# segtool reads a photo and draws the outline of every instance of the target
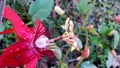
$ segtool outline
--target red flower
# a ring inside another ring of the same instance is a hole
[[[26,68],[36,68],[36,66],[37,60],[41,58],[41,56],[48,56],[50,58],[54,58],[55,56],[53,52],[54,51],[49,50],[48,48],[49,42],[46,42],[49,40],[47,36],[45,36],[46,30],[46,29],[43,24],[38,20],[40,19],[36,19],[37,28],[28,28],[21,19],[16,13],[15,11],[10,8],[6,6],[4,10],[4,14],[3,16],[9,20],[10,20],[13,26],[13,28],[11,29],[6,30],[2,32],[0,32],[0,34],[7,34],[12,33],[14,32],[19,40],[15,43],[11,45],[7,48],[5,50],[1,56],[0,57],[0,68],[10,66],[14,67],[18,66],[22,66],[22,65],[26,64]]]
[[[116,21],[119,25],[120,23],[120,16],[116,16],[115,19],[115,23]]]

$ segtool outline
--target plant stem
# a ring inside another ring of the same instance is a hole
[[[81,68],[79,67],[80,63],[85,59],[83,58],[81,58],[76,65],[75,68]]]
[[[62,64],[62,60],[60,60],[59,63],[58,68],[62,67],[60,65]]]
[[[62,60],[64,61],[68,54],[70,53],[72,46],[70,46],[70,47],[65,55]]]
[[[83,24],[82,27],[81,27],[79,33],[78,31],[78,36],[80,34],[81,30],[81,28],[85,29],[83,28],[87,29],[84,27],[86,27],[88,18],[92,11],[94,7],[96,0],[94,0],[90,8],[90,9],[84,18]],[[82,16],[84,15],[79,15]],[[86,29],[86,31],[87,31],[87,30]]]
[[[84,27],[86,27],[87,22],[85,21],[87,21],[90,14],[91,14],[95,4],[96,0],[94,0],[90,9],[88,12],[87,16],[85,18],[84,23]],[[85,47],[88,46],[88,31],[86,29],[86,40]]]
[[[63,64],[63,62],[69,53],[70,53],[72,45],[68,50],[66,54],[65,55],[62,60],[59,61],[59,63],[58,68],[62,67],[60,66],[62,62]]]
[[[88,10],[88,14],[84,17],[84,19],[82,27],[84,27],[82,28],[86,27],[88,18],[94,7],[96,0],[94,0],[89,11]],[[86,28],[85,28],[86,36],[86,40],[85,47],[89,46],[88,45],[88,39],[89,41],[88,36],[88,32]],[[80,64],[84,59],[85,58],[81,58],[78,62],[75,67],[78,68]]]
[[[86,31],[86,40],[85,47],[89,46],[88,45],[88,39],[89,41],[88,36],[88,31]]]

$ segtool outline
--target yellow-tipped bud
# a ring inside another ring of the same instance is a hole
[[[70,18],[68,17],[65,22],[65,29],[67,32],[69,25],[70,24],[68,24],[70,20]]]
[[[69,27],[70,32],[73,32],[74,28],[74,25],[72,20],[70,20],[69,23],[70,26]]]

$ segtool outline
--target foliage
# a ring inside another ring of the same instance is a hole
[[[31,4],[28,12],[31,16],[34,21],[35,21],[36,18],[38,18],[42,20],[44,20],[49,16],[53,6],[54,2],[53,0],[43,0],[45,1],[41,0],[37,0]],[[46,9],[47,9],[47,10],[46,11]]]
[[[49,37],[50,47],[46,47],[55,53],[56,58],[51,58],[50,59],[48,55],[41,56],[47,59],[43,62],[41,57],[38,62],[45,65],[48,65],[48,67],[59,68],[57,67],[64,68],[75,68],[79,66],[79,68],[110,68],[112,65],[112,63],[116,57],[113,55],[112,50],[117,51],[117,49],[119,50],[118,46],[120,45],[120,28],[119,19],[118,21],[115,17],[120,15],[119,0],[114,1],[110,0],[61,0],[62,1],[56,0],[11,0],[7,0],[7,5],[11,8],[15,10],[17,14],[18,14],[25,23],[28,28],[37,28],[37,26],[35,22],[36,18],[39,18],[45,26],[46,28],[46,33],[43,35],[46,35],[48,39]],[[21,35],[23,31],[16,31],[12,34],[0,35],[0,41],[1,39],[0,46],[0,53],[2,52],[4,53],[1,48],[4,46],[9,48],[9,45],[15,43],[17,38],[17,39],[23,37],[21,36],[18,37],[15,35]],[[16,26],[12,23],[5,19],[3,21],[3,25],[0,25],[0,31],[1,31],[12,28],[24,30],[25,29],[18,26]],[[83,56],[82,55],[82,54],[86,55],[84,49],[88,46],[90,51],[91,52],[87,51],[87,58]],[[46,51],[43,53],[48,54],[49,51]],[[57,6],[60,8],[53,9]],[[93,25],[90,28],[89,25]],[[30,62],[35,61],[34,59]],[[40,40],[44,42],[46,41],[42,40]],[[36,43],[32,42],[34,46],[34,44]],[[38,64],[37,66],[42,66]],[[61,13],[62,12],[60,11],[64,12],[66,13]],[[39,50],[43,50],[45,49],[41,49]],[[20,22],[16,23],[19,24]],[[38,32],[40,31],[39,29]]]
[[[90,8],[91,6],[91,4],[88,4],[88,0],[82,0],[75,6],[77,6],[77,10],[82,14],[86,14]]]
[[[98,68],[96,66],[91,63],[89,62],[91,61],[86,61],[81,64],[81,68]]]

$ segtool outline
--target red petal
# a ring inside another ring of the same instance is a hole
[[[40,58],[41,58],[41,54],[39,54],[31,60],[27,65],[26,63],[26,68],[36,68],[37,63]]]
[[[46,32],[45,33],[45,37],[46,35],[49,39],[51,37],[52,33],[53,32],[48,31]]]
[[[21,19],[16,13],[15,11],[10,8],[6,6],[5,5],[4,12],[3,16],[9,20],[10,20],[14,28],[16,33],[20,38],[24,40],[29,41],[33,38],[32,33],[29,29],[24,23]]]
[[[49,49],[45,50],[42,51],[41,49],[39,52],[40,53],[44,56],[47,56],[49,58],[55,58],[55,53],[51,50],[47,50]]]
[[[19,42],[17,43],[16,43],[12,45],[5,49],[5,50],[0,58],[0,68],[1,68],[2,65],[2,67],[7,66],[19,66],[23,65],[27,63],[32,59],[37,56],[37,53],[35,49],[33,48],[32,43],[26,42]]]
[[[37,30],[37,36],[44,35],[45,35],[46,29],[45,27],[39,19],[37,17],[36,21],[37,27],[38,25]]]
[[[1,34],[9,34],[14,33],[14,32],[13,28],[11,28],[6,30],[5,30],[1,32],[0,33]]]
[[[47,50],[40,52],[44,55],[49,57],[50,58],[55,58],[55,53],[51,50]]]
[[[52,50],[46,49],[41,49],[37,47],[35,47],[36,50],[44,56],[46,56],[50,58],[55,58],[55,54]]]

